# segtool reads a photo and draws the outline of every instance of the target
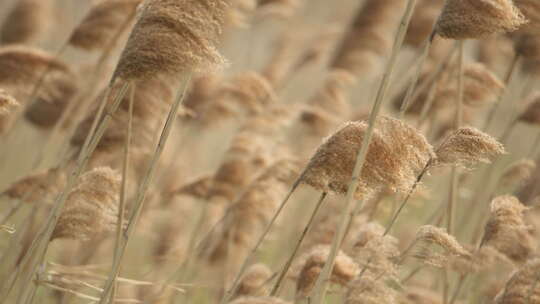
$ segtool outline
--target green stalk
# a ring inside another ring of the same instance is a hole
[[[353,203],[355,194],[359,185],[361,171],[366,159],[368,149],[373,133],[376,120],[386,95],[397,59],[400,50],[411,18],[416,4],[416,0],[409,0],[394,41],[394,46],[375,100],[369,119],[369,124],[363,139],[362,145],[358,152],[354,169],[352,175],[352,179],[347,191],[346,198],[345,207],[342,214],[340,224],[336,232],[328,258],[315,284],[312,295],[309,299],[311,304],[319,304],[323,303],[326,293],[329,280],[338,251],[345,236],[346,229],[349,224],[350,218],[348,215],[353,211],[354,204]]]

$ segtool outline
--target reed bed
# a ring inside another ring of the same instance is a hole
[[[535,0],[76,0],[11,0],[0,2],[0,304],[142,303],[259,304],[456,304],[461,303],[540,304],[540,85],[540,4]]]

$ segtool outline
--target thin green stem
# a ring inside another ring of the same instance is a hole
[[[314,220],[320,209],[328,193],[323,192],[320,197],[312,213],[310,218],[301,235],[297,242],[295,247],[291,255],[280,273],[276,282],[269,296],[276,296],[280,291],[281,286],[284,279],[293,261],[300,249],[301,245],[307,234],[313,226]]]
[[[345,203],[345,207],[341,216],[341,220],[336,232],[327,260],[317,280],[313,289],[313,293],[310,297],[310,304],[319,304],[323,303],[325,297],[330,276],[333,270],[335,260],[342,242],[345,236],[346,229],[349,224],[350,218],[347,216],[352,212],[354,198],[360,182],[360,174],[366,160],[367,153],[374,129],[376,120],[386,96],[387,90],[390,83],[400,50],[411,18],[416,4],[416,0],[409,0],[396,35],[391,55],[382,80],[370,115],[368,127],[364,135],[361,147],[358,152],[350,184],[347,191]]]
[[[125,253],[129,240],[133,234],[146,197],[147,192],[153,180],[157,167],[157,165],[176,120],[179,109],[184,99],[191,76],[190,73],[183,82],[180,90],[170,110],[166,121],[160,136],[158,143],[144,177],[140,185],[135,199],[132,208],[127,226],[123,235],[123,241],[117,252],[116,260],[114,261],[107,281],[100,299],[99,304],[104,304],[109,298],[110,293],[116,277],[119,271],[122,259]]]
[[[122,236],[124,231],[124,218],[126,203],[127,186],[129,165],[129,158],[132,135],[133,115],[135,92],[135,84],[132,83],[129,101],[128,120],[124,151],[122,167],[122,180],[119,198],[119,204],[117,220],[116,235],[115,245],[113,258],[113,262],[118,259],[120,255],[119,252],[121,243],[123,240]],[[113,278],[114,282],[111,294],[110,303],[114,303],[118,284],[116,281],[118,273]]]

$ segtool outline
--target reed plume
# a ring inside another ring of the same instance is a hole
[[[367,0],[360,9],[355,17],[353,22],[347,31],[330,65],[331,67],[344,70],[359,76],[374,71],[388,53],[391,48],[393,34],[407,1],[399,0]],[[362,36],[362,40],[357,38]]]
[[[262,264],[254,264],[249,267],[244,274],[241,279],[238,287],[234,295],[235,298],[239,297],[250,296],[264,296],[268,291],[268,287],[266,286],[267,280],[271,278],[272,272],[266,265]]]
[[[444,3],[444,0],[420,0],[415,8],[415,11],[410,22],[405,38],[404,43],[413,47],[420,48],[433,31],[433,26],[437,18]]]
[[[518,118],[519,121],[529,124],[534,125],[540,125],[540,92],[536,92],[530,96],[527,101],[528,105],[526,109],[522,112]]]
[[[511,0],[490,0],[486,1],[466,0],[447,0],[440,15],[435,28],[437,34],[445,38],[460,40],[467,39],[476,39],[485,37],[493,34],[510,32],[514,31],[527,22],[524,16]]]
[[[355,80],[353,75],[346,71],[337,69],[330,72],[322,88],[320,89],[308,100],[307,107],[301,114],[301,121],[308,126],[310,131],[319,136],[323,136],[327,135],[329,131],[333,129],[342,121],[346,119],[351,110],[350,109],[349,101],[345,93],[345,89],[353,84]]]
[[[345,297],[345,304],[388,304],[397,303],[398,295],[397,291],[390,287],[384,279],[373,274],[367,273],[356,279],[349,284],[346,296]]]
[[[282,159],[275,162],[250,184],[249,186],[231,207],[227,214],[223,225],[220,239],[211,250],[210,260],[214,262],[220,261],[224,258],[228,256],[242,262],[242,258],[257,239],[258,236],[265,227],[277,208],[280,201],[298,174],[298,165],[292,159]]]
[[[20,103],[12,96],[4,90],[0,88],[0,135],[7,131],[10,126],[11,121],[10,116],[19,106],[20,108]]]
[[[8,15],[1,26],[0,37],[0,43],[5,44],[30,44],[35,42],[47,31],[51,24],[53,7],[53,2],[46,0],[19,0],[13,9]]]
[[[116,31],[112,30],[119,28],[129,17],[133,15],[137,7],[143,0],[102,0],[94,3],[89,12],[72,33],[68,43],[75,47],[90,51],[104,48],[111,40]]]
[[[299,257],[299,260],[295,266],[293,272],[296,278],[296,287],[297,297],[304,297],[308,295],[315,284],[318,277],[322,270],[330,252],[330,246],[326,245],[319,245],[306,252],[303,256]],[[340,251],[336,259],[334,268],[330,278],[331,282],[342,286],[346,286],[350,282],[356,277],[360,271],[359,265],[350,257],[346,254]]]
[[[540,268],[540,259],[536,258],[528,260],[519,270],[518,268],[507,281],[504,287],[496,297],[493,303],[500,304],[515,304],[536,303],[540,302],[540,284],[538,284],[538,279]]]
[[[499,184],[506,187],[514,185],[521,185],[527,183],[532,176],[537,166],[535,161],[528,159],[522,159],[512,163],[506,168],[501,177]]]
[[[481,242],[482,245],[489,245],[508,256],[509,258],[518,263],[524,263],[533,252],[536,247],[535,241],[529,230],[531,228],[525,223],[524,212],[528,209],[515,197],[507,195],[494,198],[491,204],[490,217],[484,229],[484,236]]]
[[[519,28],[519,32],[522,33],[532,33],[532,34],[540,32],[540,5],[537,1],[533,0],[514,0],[515,5],[518,7],[528,21],[528,23]]]
[[[437,158],[436,163],[442,165],[454,165],[465,167],[469,167],[479,162],[489,163],[491,159],[499,155],[506,153],[503,145],[491,136],[471,127],[463,127],[456,130],[445,138],[436,150]]]
[[[253,297],[249,296],[247,297],[242,297],[232,301],[228,303],[231,304],[291,304],[291,302],[288,302],[279,298],[273,297]]]
[[[154,0],[146,3],[140,16],[134,27],[120,58],[116,69],[113,78],[118,77],[125,80],[147,79],[160,74],[174,76],[186,72],[201,72],[211,70],[223,65],[225,61],[216,48],[227,8],[229,2],[222,0],[196,1],[192,0]],[[156,45],[160,45],[159,52],[155,52]]]
[[[48,202],[55,197],[64,186],[66,182],[66,175],[64,171],[58,168],[52,168],[47,170],[33,173],[15,182],[2,193],[13,199],[19,199],[29,203],[34,203],[42,201]]]
[[[434,154],[431,146],[421,134],[411,127],[399,120],[387,117],[381,117],[377,123],[372,142],[368,150],[366,163],[362,170],[359,187],[355,195],[358,199],[376,191],[385,188],[398,192],[407,191],[415,182],[417,177]],[[302,177],[302,182],[311,186],[317,190],[339,194],[346,194],[355,162],[357,152],[361,145],[364,134],[367,128],[367,124],[363,122],[348,122],[332,135],[324,140],[310,160]]]
[[[52,239],[58,239],[65,238],[79,240],[87,240],[102,234],[114,231],[116,226],[118,210],[118,196],[120,188],[120,175],[112,169],[105,167],[98,167],[82,175],[78,184],[69,194],[65,207],[61,214],[52,236]]]

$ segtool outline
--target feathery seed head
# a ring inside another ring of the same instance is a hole
[[[485,227],[482,243],[488,245],[492,246],[502,253],[506,255],[514,261],[520,263],[526,260],[536,247],[534,239],[530,234],[528,225],[526,225],[524,218],[524,212],[528,209],[515,197],[507,195],[494,198],[491,205],[490,217]]]
[[[434,244],[439,246],[452,255],[461,256],[470,256],[470,253],[456,240],[454,236],[448,234],[444,229],[430,225],[424,225],[419,228],[416,236],[417,240],[419,240],[429,244]]]
[[[10,117],[14,110],[20,106],[20,103],[12,96],[2,89],[0,89],[0,134],[3,134],[10,127],[12,120]]]
[[[7,17],[0,28],[0,44],[16,44],[20,43],[25,44],[31,43],[40,38],[40,35],[47,30],[53,18],[52,13],[52,1],[42,0],[19,0],[16,4],[14,8]]]
[[[102,234],[114,231],[117,220],[118,212],[118,196],[120,188],[121,177],[117,172],[107,167],[99,167],[89,171],[82,175],[78,184],[69,194],[64,208],[61,214],[52,236],[53,239],[60,238],[66,238],[80,240],[87,240]]]
[[[360,277],[354,280],[349,284],[345,300],[345,304],[392,304],[397,303],[397,291],[391,288],[387,283],[385,279],[371,273],[367,272]]]
[[[137,7],[143,0],[104,0],[95,3],[83,20],[74,30],[69,40],[70,45],[87,50],[94,50],[103,48],[109,43],[115,32],[126,20],[130,16],[134,13]]]
[[[387,188],[393,191],[405,191],[410,188],[427,163],[434,155],[431,146],[419,132],[399,120],[387,117],[380,117],[378,121],[368,151],[366,161],[360,177],[360,185],[355,196],[360,197],[369,195],[372,191]],[[338,131],[326,139],[319,147],[309,162],[302,178],[302,182],[322,191],[345,194],[351,179],[353,168],[367,128],[367,124],[363,122],[347,122]]]
[[[512,185],[518,185],[523,184],[529,180],[534,172],[536,168],[536,162],[532,160],[528,159],[521,159],[509,165],[504,172],[501,178],[500,184],[505,186]]]
[[[520,10],[529,22],[521,27],[520,26],[519,33],[527,33],[538,34],[540,31],[540,3],[536,0],[513,0],[515,4]]]
[[[234,297],[247,296],[263,296],[267,293],[267,289],[264,285],[268,279],[272,276],[272,272],[266,265],[262,264],[254,264],[249,267],[246,271],[242,278],[236,291]]]
[[[540,284],[538,284],[538,274],[540,270],[540,258],[535,258],[529,260],[519,269],[514,272],[496,297],[494,303],[499,304],[511,304],[540,303]]]
[[[276,297],[258,297],[246,296],[248,297],[243,297],[236,299],[231,302],[228,303],[230,304],[291,304],[291,303]]]
[[[465,167],[470,167],[480,162],[489,163],[495,157],[505,153],[504,146],[491,136],[472,127],[462,127],[448,135],[442,142],[436,150],[437,158],[436,163],[439,165],[457,165]]]
[[[308,295],[314,286],[319,275],[327,260],[330,250],[330,246],[326,245],[318,245],[302,256],[296,266],[298,273],[297,285],[296,289],[299,296],[303,297]],[[329,281],[342,286],[345,286],[357,276],[360,271],[359,265],[353,261],[350,257],[341,251],[339,251],[335,261],[334,268]]]
[[[13,199],[20,199],[26,201],[24,202],[33,203],[43,201],[47,202],[50,199],[55,197],[64,186],[66,182],[66,174],[58,168],[54,168],[31,174],[15,182],[6,190],[2,193]]]
[[[217,49],[217,44],[228,5],[228,1],[224,0],[152,0],[147,3],[134,27],[119,61],[113,77],[119,77],[125,80],[148,79],[159,74],[174,76],[186,72],[203,72],[221,65],[225,62]]]
[[[514,4],[512,0],[447,0],[440,15],[436,25],[436,33],[445,38],[460,40],[481,38],[492,34],[510,32],[515,30],[527,22],[521,12]]]
[[[529,101],[527,101],[528,105],[524,112],[520,115],[518,119],[523,122],[534,125],[540,125],[540,92],[535,92],[529,99]]]

